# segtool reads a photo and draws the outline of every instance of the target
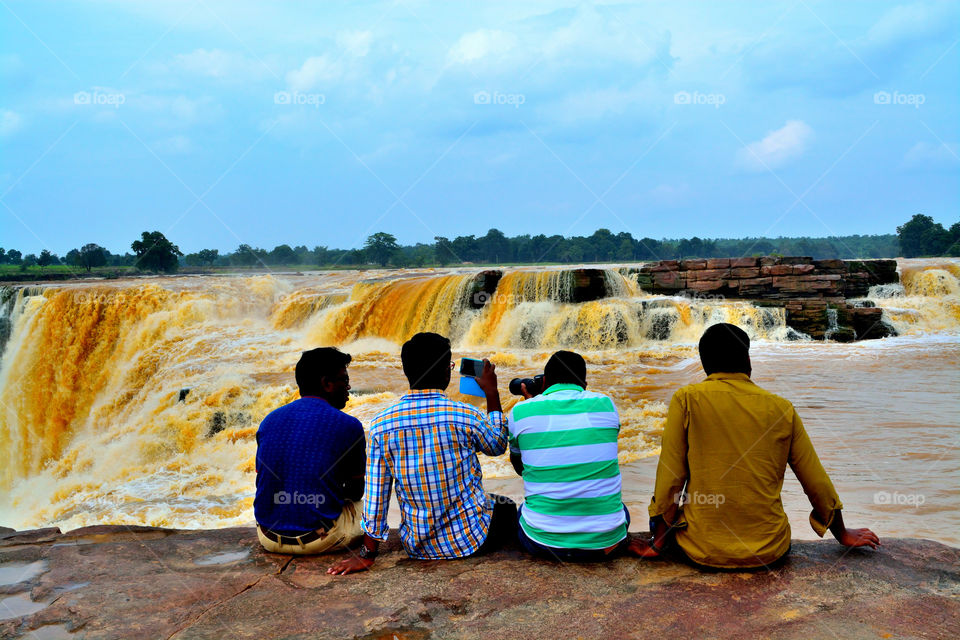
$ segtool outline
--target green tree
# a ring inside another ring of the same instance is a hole
[[[12,249],[7,251],[6,255],[6,259],[9,264],[17,265],[22,263],[22,253],[18,250]]]
[[[367,257],[382,267],[386,267],[392,257],[399,249],[396,239],[391,233],[379,232],[368,237],[365,243],[364,247]]]
[[[212,266],[220,256],[218,250],[214,249],[203,249],[195,253],[187,254],[184,258],[184,262],[189,266],[199,266],[197,267]]]
[[[59,258],[48,250],[45,249],[41,251],[40,256],[36,259],[36,263],[43,269],[43,268],[52,264],[59,264]]]
[[[510,261],[511,257],[511,247],[510,242],[502,232],[497,229],[490,229],[485,236],[479,239],[480,250],[484,261],[498,264],[501,262]]]
[[[611,260],[619,244],[613,235],[608,229],[600,228],[593,233],[586,242],[581,242],[583,259],[599,262]]]
[[[28,267],[36,265],[38,262],[38,257],[34,254],[30,253],[22,258],[21,265]]]
[[[216,249],[203,249],[197,252],[200,266],[212,266],[216,262],[219,257],[219,251]]]
[[[108,253],[106,249],[94,243],[88,243],[81,248],[78,252],[77,259],[77,266],[82,266],[88,273],[95,267],[105,266],[107,262]]]
[[[905,224],[897,227],[897,232],[899,239],[902,255],[907,258],[922,256],[940,255],[946,251],[951,243],[950,232],[944,229],[942,225],[934,222],[931,216],[916,214]]]
[[[297,263],[297,255],[293,248],[286,244],[281,244],[273,249],[269,255],[271,264],[278,265],[291,265]]]
[[[458,260],[451,243],[448,238],[440,236],[435,236],[434,239],[435,240],[434,249],[435,258],[439,265],[443,266],[450,263],[458,262]]]
[[[178,269],[178,257],[183,255],[177,246],[173,244],[159,231],[145,232],[141,233],[141,239],[133,242],[131,247],[137,257],[134,264],[139,270],[172,273]]]
[[[252,247],[248,244],[241,244],[231,257],[231,264],[248,267],[257,263],[258,259],[257,250]]]

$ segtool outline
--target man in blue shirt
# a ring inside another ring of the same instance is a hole
[[[296,367],[296,378],[301,398],[273,411],[261,422],[257,435],[257,488],[254,506],[259,541],[267,551],[288,554],[318,554],[338,547],[346,548],[362,539],[360,500],[364,492],[365,436],[360,421],[342,412],[347,400],[350,387],[347,368],[352,357],[330,346],[304,352]]]

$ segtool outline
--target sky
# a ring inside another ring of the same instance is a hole
[[[588,235],[598,228],[652,238],[887,234],[918,212],[949,226],[960,218],[960,2],[596,2],[253,2],[246,0],[0,0],[0,246],[36,253],[45,248],[60,255],[92,241],[120,254],[145,230],[159,230],[182,249],[293,246],[359,247],[372,232],[389,232],[403,245],[500,229],[507,234]]]

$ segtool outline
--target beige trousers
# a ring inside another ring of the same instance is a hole
[[[341,514],[334,523],[333,527],[319,538],[306,544],[281,544],[269,539],[263,534],[258,524],[257,530],[258,538],[260,543],[266,551],[275,553],[304,555],[309,554],[319,554],[334,550],[343,550],[355,545],[361,540],[364,534],[361,525],[360,503],[345,501]]]

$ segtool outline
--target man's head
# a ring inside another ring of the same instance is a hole
[[[544,368],[544,387],[565,383],[574,384],[586,388],[586,365],[584,360],[579,354],[569,351],[558,351],[551,356]]]
[[[348,375],[346,369],[352,358],[349,354],[344,353],[333,347],[323,347],[303,352],[296,366],[295,375],[301,396],[316,396],[325,399],[335,408],[342,409],[346,404],[350,388]]]
[[[752,371],[749,353],[749,336],[741,329],[733,324],[721,323],[708,327],[699,341],[699,351],[703,368],[707,375],[720,372],[727,373],[743,373],[750,375]]]
[[[436,333],[418,333],[411,338],[401,347],[401,360],[404,373],[408,380],[411,389],[446,389],[450,383],[452,355],[450,340]]]

